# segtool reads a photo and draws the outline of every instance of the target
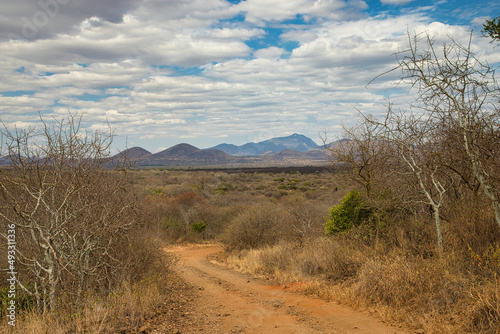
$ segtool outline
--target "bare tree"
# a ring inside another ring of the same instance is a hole
[[[323,141],[327,150],[331,153],[334,163],[344,163],[348,165],[352,180],[358,183],[365,191],[367,196],[370,197],[376,180],[383,172],[384,167],[391,163],[387,160],[391,157],[387,152],[388,149],[387,142],[383,141],[379,135],[382,127],[374,121],[373,117],[365,116],[362,120],[353,126],[343,126],[342,139],[328,147],[326,145],[326,137]]]
[[[132,204],[125,195],[118,176],[103,168],[110,154],[109,149],[112,142],[112,132],[91,132],[81,127],[81,116],[69,113],[67,118],[48,122],[41,117],[41,129],[31,128],[23,129],[3,127],[1,131],[2,140],[1,155],[6,156],[10,163],[7,168],[0,169],[0,219],[16,226],[19,241],[16,249],[20,267],[27,277],[18,279],[19,286],[34,297],[40,310],[55,310],[64,287],[68,288],[64,293],[73,295],[77,303],[81,301],[84,291],[103,286],[120,264],[116,256],[115,248],[122,232],[130,227],[134,219],[130,212]]]
[[[372,119],[366,119],[382,129],[378,134],[379,140],[386,141],[396,146],[398,155],[404,163],[402,170],[394,170],[394,173],[410,175],[410,185],[416,185],[416,192],[422,196],[415,196],[411,201],[424,203],[429,206],[435,225],[437,237],[438,250],[443,251],[443,244],[441,222],[441,209],[444,205],[445,197],[449,184],[453,183],[453,178],[446,177],[443,168],[441,156],[442,148],[436,136],[442,129],[439,122],[435,122],[434,118],[424,114],[417,115],[410,111],[395,111],[392,104],[389,104],[387,113],[383,123]],[[391,169],[396,169],[393,165]]]
[[[439,118],[442,124],[450,125],[450,129],[457,129],[461,138],[461,146],[468,159],[473,174],[481,186],[484,193],[491,202],[495,215],[496,221],[500,228],[500,205],[499,190],[494,179],[496,171],[488,166],[494,158],[500,144],[498,133],[500,114],[498,107],[500,92],[495,76],[495,71],[485,62],[480,61],[473,53],[471,44],[472,40],[472,34],[466,46],[451,38],[439,51],[435,46],[435,41],[427,35],[408,34],[409,49],[401,54],[398,60],[403,79],[411,82],[418,92],[418,107],[427,112],[431,117]]]

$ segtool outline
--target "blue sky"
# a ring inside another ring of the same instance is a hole
[[[500,15],[500,6],[497,1],[339,0],[77,0],[0,0],[0,120],[8,127],[37,126],[38,112],[47,117],[63,117],[69,109],[83,113],[85,126],[93,130],[105,130],[108,122],[116,133],[115,150],[138,145],[155,153],[183,141],[204,149],[223,142],[237,144],[300,133],[320,142],[320,134],[326,130],[330,139],[341,135],[340,126],[356,118],[357,109],[376,115],[384,112],[384,98],[406,101],[410,98],[404,85],[396,88],[398,73],[383,76],[367,87],[369,80],[395,66],[394,53],[404,49],[406,32],[426,32],[442,44],[450,35],[459,41],[467,39],[473,29],[473,50],[492,64],[500,63],[499,49],[480,36],[481,27],[485,20]]]

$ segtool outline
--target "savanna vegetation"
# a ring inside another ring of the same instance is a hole
[[[238,270],[272,278],[283,283],[299,281],[308,283],[305,291],[352,307],[369,310],[385,320],[429,333],[500,333],[500,171],[499,90],[492,69],[475,57],[470,48],[452,40],[442,48],[427,36],[409,36],[409,50],[398,55],[400,76],[412,84],[416,99],[408,110],[401,110],[390,101],[382,119],[360,113],[358,124],[344,128],[344,140],[329,148],[334,159],[331,172],[231,173],[220,171],[179,171],[163,169],[131,169],[119,163],[111,164],[108,159],[111,135],[81,130],[79,118],[74,115],[60,122],[47,122],[42,130],[3,129],[2,154],[12,162],[0,170],[0,215],[2,223],[0,254],[8,254],[8,233],[5,225],[15,226],[17,283],[16,328],[8,326],[9,288],[7,271],[3,270],[0,285],[2,331],[30,333],[111,332],[140,329],[162,304],[175,298],[175,260],[160,250],[168,244],[222,242],[226,251],[216,260]]]
[[[253,226],[246,216],[240,216],[230,224],[223,239],[229,252],[222,261],[239,270],[268,275],[283,281],[310,281],[309,292],[346,304],[375,312],[385,320],[398,322],[427,333],[500,333],[499,275],[500,271],[500,179],[500,92],[493,68],[473,54],[470,43],[464,45],[451,38],[440,46],[430,36],[408,34],[408,49],[396,55],[401,80],[412,85],[409,94],[415,99],[403,109],[390,100],[385,115],[378,117],[367,115],[360,110],[358,123],[344,128],[343,140],[329,148],[339,169],[334,180],[348,179],[355,185],[329,209],[321,234],[310,234],[307,240],[294,240],[287,234],[293,228],[284,228],[280,238],[254,237],[267,243],[258,245],[249,234],[261,231],[262,211],[253,215]],[[275,213],[282,217],[287,216],[276,209]],[[247,241],[245,246],[241,241],[243,235]],[[269,235],[275,235],[271,226]],[[272,225],[280,224],[277,218]]]
[[[81,116],[69,113],[66,118],[58,120],[41,119],[42,127],[22,129],[4,127],[1,131],[2,143],[0,156],[8,162],[0,169],[0,202],[1,238],[0,251],[3,255],[0,289],[2,331],[22,333],[116,332],[116,328],[139,328],[157,307],[173,296],[169,293],[172,270],[176,260],[163,253],[161,247],[164,243],[148,221],[141,218],[143,198],[129,188],[125,166],[109,162],[109,148],[112,142],[112,132],[91,132],[81,127]]]

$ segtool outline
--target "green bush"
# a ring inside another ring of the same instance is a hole
[[[206,228],[207,226],[205,222],[203,221],[199,221],[201,222],[191,224],[191,228],[193,232],[199,233],[203,232]]]
[[[218,194],[223,194],[231,190],[233,190],[233,186],[231,184],[225,183],[220,183],[217,188],[214,189],[213,193],[217,195]]]
[[[354,226],[358,226],[369,220],[372,212],[365,202],[361,194],[357,191],[352,191],[345,195],[340,204],[331,208],[329,212],[330,216],[329,220],[325,224],[325,234],[328,235],[335,233],[349,230]]]
[[[7,309],[10,305],[10,300],[15,300],[16,311],[27,311],[31,309],[36,309],[36,302],[34,298],[22,290],[17,286],[15,293],[15,298],[10,298],[9,295],[11,293],[9,285],[7,287],[0,289],[0,308],[1,312],[0,315],[0,319],[8,313]],[[28,288],[32,288],[32,284],[28,284]]]

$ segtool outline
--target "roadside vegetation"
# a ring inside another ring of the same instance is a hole
[[[3,255],[0,287],[1,331],[19,333],[115,332],[119,327],[129,331],[143,326],[145,322],[165,301],[175,297],[170,291],[175,260],[162,252],[163,241],[156,234],[156,229],[141,217],[142,199],[127,186],[126,166],[109,162],[109,148],[112,142],[112,132],[91,132],[81,127],[81,116],[69,113],[63,120],[43,120],[40,128],[17,129],[1,128],[1,157],[9,162],[0,168],[0,220],[2,224],[0,251]]]
[[[360,309],[370,310],[386,321],[424,330],[428,333],[497,333],[500,319],[500,299],[498,293],[498,276],[500,269],[498,233],[491,208],[482,197],[455,202],[447,217],[443,235],[444,249],[439,251],[431,213],[427,207],[409,206],[401,201],[401,193],[375,187],[374,194],[381,194],[376,201],[368,197],[352,178],[351,171],[321,172],[308,174],[292,173],[250,173],[198,172],[152,169],[148,170],[129,170],[123,177],[123,187],[134,196],[135,228],[123,233],[134,245],[120,245],[128,267],[110,290],[89,290],[79,304],[75,305],[74,289],[61,288],[56,311],[50,312],[38,311],[35,300],[23,294],[16,330],[27,333],[110,332],[143,328],[163,304],[172,305],[177,297],[175,282],[175,260],[157,252],[169,244],[221,242],[227,251],[218,257],[218,261],[238,270],[273,279],[284,284],[298,281],[308,283],[305,292]],[[370,216],[346,228],[331,233],[327,227],[337,215],[353,215],[361,200],[370,210]],[[352,211],[333,209],[353,204]],[[8,331],[7,319],[3,317],[3,330]],[[353,196],[352,189],[357,189],[359,196]]]
[[[240,221],[236,219],[226,232],[232,234],[224,239],[229,252],[222,261],[239,270],[273,277],[285,283],[292,281],[310,282],[308,291],[335,301],[375,312],[386,321],[397,322],[426,333],[500,333],[500,300],[499,295],[500,251],[500,111],[498,107],[500,92],[493,68],[475,56],[470,47],[451,39],[439,46],[430,36],[408,34],[408,49],[397,56],[401,78],[412,85],[409,95],[416,99],[405,109],[388,100],[386,114],[378,119],[360,111],[357,124],[344,128],[343,140],[329,149],[338,166],[347,166],[347,172],[335,174],[338,179],[345,177],[356,185],[329,210],[329,216],[323,220],[324,235],[316,234],[306,242],[296,243],[286,235],[292,228],[281,228],[281,237],[268,239],[265,245],[255,246],[251,238],[246,246],[241,240]],[[254,223],[261,222],[260,215],[254,214]],[[285,216],[276,209],[272,213]]]

